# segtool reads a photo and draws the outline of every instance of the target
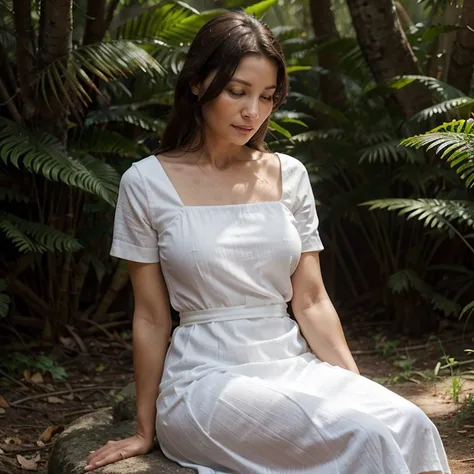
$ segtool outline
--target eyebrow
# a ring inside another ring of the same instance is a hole
[[[252,87],[252,84],[242,79],[237,78],[233,78],[229,81],[232,82],[237,82],[247,86]],[[274,89],[278,88],[277,87],[276,85],[273,85],[265,87],[265,90]]]

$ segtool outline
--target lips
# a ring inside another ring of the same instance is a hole
[[[246,126],[232,125],[235,128],[240,131],[245,132],[249,132],[253,131],[253,127]]]

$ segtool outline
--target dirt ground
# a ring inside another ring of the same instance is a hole
[[[82,414],[109,407],[118,391],[133,380],[130,330],[81,339],[77,336],[62,339],[61,346],[31,349],[30,356],[41,352],[57,360],[58,366],[66,369],[67,377],[64,381],[56,381],[45,370],[15,371],[2,368],[0,372],[0,474],[17,474],[28,470],[42,474],[46,474],[48,455],[56,434],[60,433],[63,427]],[[474,348],[474,334],[463,334],[459,329],[447,330],[437,336],[414,341],[403,338],[384,337],[384,326],[367,324],[345,330],[348,340],[362,374],[379,382],[416,403],[428,414],[438,427],[446,447],[453,474],[474,473],[474,363],[457,365],[441,370],[438,376],[433,375],[436,363],[447,355],[461,361],[468,359],[463,349]]]

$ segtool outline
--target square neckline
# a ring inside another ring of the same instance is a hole
[[[166,180],[180,206],[184,209],[199,208],[232,208],[247,207],[261,205],[267,205],[282,204],[284,197],[284,183],[283,162],[281,156],[277,151],[272,154],[275,155],[279,162],[280,168],[280,175],[281,191],[279,199],[277,200],[258,201],[246,203],[223,204],[197,205],[188,205],[183,202],[175,186],[165,170],[163,165],[156,155],[151,155],[158,164],[158,166]]]

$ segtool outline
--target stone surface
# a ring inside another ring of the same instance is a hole
[[[83,474],[89,452],[96,449],[111,439],[116,440],[133,435],[135,431],[134,409],[135,393],[133,386],[127,386],[117,397],[117,402],[111,410],[97,412],[80,418],[66,428],[57,439],[52,450],[48,463],[48,474]],[[146,455],[127,459],[98,469],[92,472],[99,474],[182,474],[195,473],[194,470],[184,468],[165,458],[157,446],[152,452]]]

